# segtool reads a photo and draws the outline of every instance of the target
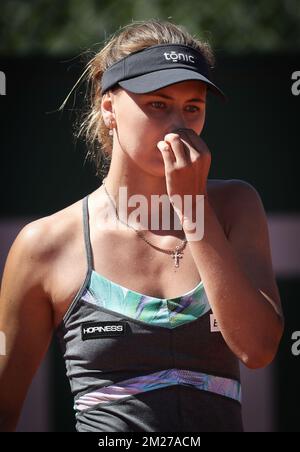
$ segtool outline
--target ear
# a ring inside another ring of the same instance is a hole
[[[107,126],[109,126],[110,121],[114,119],[115,119],[114,110],[114,97],[112,92],[108,90],[103,96],[101,102],[101,110],[104,121]]]

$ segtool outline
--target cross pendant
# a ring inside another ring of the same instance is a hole
[[[179,258],[182,258],[183,254],[179,252],[177,251],[179,250],[177,250],[173,252],[173,259],[175,259],[175,267],[179,267]]]

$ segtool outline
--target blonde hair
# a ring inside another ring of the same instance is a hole
[[[96,168],[96,176],[102,178],[107,174],[111,160],[112,146],[112,138],[108,133],[109,131],[104,122],[101,111],[101,82],[104,71],[114,63],[133,52],[158,44],[166,44],[170,43],[188,45],[196,49],[202,53],[206,60],[209,67],[212,68],[216,62],[210,44],[193,36],[182,26],[177,25],[170,22],[158,19],[149,19],[151,20],[135,21],[122,27],[113,35],[102,49],[89,61],[83,74],[87,82],[87,93],[86,97],[87,103],[86,111],[83,112],[75,128],[75,134],[76,138],[83,137],[88,145],[88,151],[86,157],[93,162]]]

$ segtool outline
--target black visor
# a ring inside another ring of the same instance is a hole
[[[102,94],[118,84],[123,88],[131,92],[139,94],[151,92],[170,85],[176,83],[188,80],[198,80],[204,82],[209,90],[223,99],[227,100],[225,95],[209,78],[209,67],[203,55],[198,51],[190,46],[174,44],[159,44],[128,55],[110,66],[104,73],[102,79]]]

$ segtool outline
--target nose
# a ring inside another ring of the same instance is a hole
[[[169,128],[168,126],[167,129],[167,133],[175,133],[180,129],[184,129],[188,128],[188,123],[187,125],[186,120],[180,111],[175,110],[170,118]]]
[[[177,133],[181,131],[188,130],[189,130],[189,128],[182,126],[178,127],[171,128],[170,132],[167,133]]]
[[[176,123],[172,123],[168,128],[167,133],[177,133],[182,130],[188,128],[187,124],[183,121],[177,121]]]

